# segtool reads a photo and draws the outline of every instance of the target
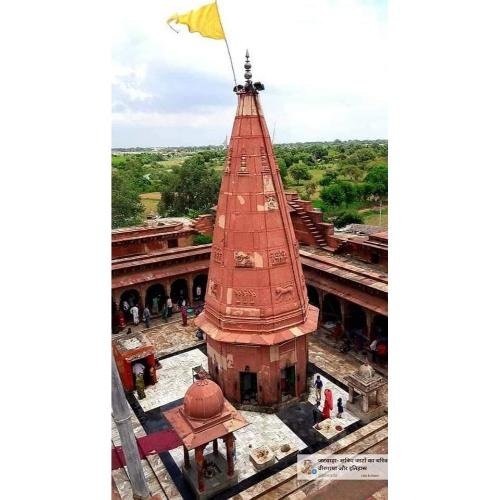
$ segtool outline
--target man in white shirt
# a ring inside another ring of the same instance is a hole
[[[135,304],[130,310],[131,313],[133,318],[134,325],[138,325],[139,323],[139,310],[137,306]]]

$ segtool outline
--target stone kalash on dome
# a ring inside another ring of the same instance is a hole
[[[307,335],[317,329],[318,309],[308,304],[307,292],[299,255],[299,247],[295,236],[283,187],[269,134],[259,100],[259,92],[265,88],[260,82],[252,82],[251,66],[247,50],[245,66],[245,84],[234,87],[238,103],[218,200],[204,312],[197,317],[196,324],[206,333],[210,375],[220,386],[225,396],[234,403],[276,407],[281,403],[299,398],[307,389],[306,371],[308,355]]]
[[[234,437],[233,432],[244,427],[248,424],[238,411],[225,399],[219,386],[209,379],[201,379],[194,382],[187,391],[182,405],[162,414],[170,423],[182,441],[184,452],[183,474],[195,492],[198,499],[208,498],[238,483],[238,472],[234,466]],[[225,442],[226,458],[222,457],[218,449],[218,441],[219,437]],[[213,451],[204,457],[203,450],[212,441]],[[194,465],[191,464],[189,451],[194,449]]]

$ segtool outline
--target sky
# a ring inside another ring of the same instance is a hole
[[[267,123],[276,143],[358,139],[387,139],[387,5],[385,0],[254,0],[250,1],[218,0],[222,21],[234,63],[238,83],[243,83],[245,51],[249,50],[254,81],[264,82],[265,89],[260,95]],[[174,25],[179,35],[166,25],[166,19],[175,13],[181,14],[205,4],[208,0],[115,0],[112,36],[112,147],[146,147],[221,144],[231,131],[237,99],[232,90],[234,83],[226,46],[223,40],[212,40],[188,31],[185,25]]]

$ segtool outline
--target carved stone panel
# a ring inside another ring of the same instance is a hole
[[[271,170],[270,169],[267,156],[264,147],[261,147],[260,150],[261,159],[262,169],[263,172],[267,172]]]
[[[245,252],[241,251],[236,251],[234,254],[235,262],[235,266],[238,267],[251,268],[255,267],[254,258],[252,254],[250,253]]]
[[[274,291],[276,302],[290,302],[293,298],[293,292],[294,286],[293,282],[287,282],[282,285],[276,287]]]
[[[209,293],[216,298],[218,298],[220,290],[220,287],[218,283],[213,280],[210,280],[209,287]]]
[[[288,258],[287,253],[285,249],[280,249],[276,250],[270,250],[269,253],[269,258],[271,266],[275,266],[279,265],[284,264],[287,262]]]
[[[237,288],[233,290],[233,294],[234,300],[237,305],[247,306],[251,306],[255,304],[256,297],[256,293],[255,289],[247,288]]]
[[[274,210],[278,209],[278,202],[275,195],[266,195],[266,199],[265,204],[266,210]]]
[[[223,263],[223,249],[217,246],[213,246],[212,249],[212,253],[214,262],[221,264]]]
[[[227,173],[231,172],[230,171],[230,166],[232,158],[233,148],[231,148],[233,147],[229,148],[227,153],[226,164],[224,172]]]
[[[240,162],[240,167],[238,173],[240,175],[248,175],[249,173],[247,166],[247,157],[244,149],[243,148]]]

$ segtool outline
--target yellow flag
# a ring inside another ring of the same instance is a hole
[[[184,24],[188,26],[190,32],[199,32],[202,36],[214,39],[225,39],[225,35],[222,26],[217,6],[215,2],[203,6],[199,8],[180,15],[176,14],[172,16],[167,20],[167,25],[174,21],[178,24]]]

